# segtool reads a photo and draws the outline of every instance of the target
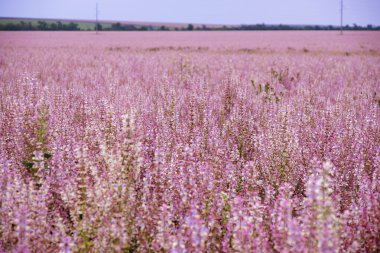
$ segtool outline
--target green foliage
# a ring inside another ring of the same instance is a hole
[[[230,218],[231,206],[229,202],[229,198],[227,194],[224,192],[222,192],[221,195],[223,201],[222,218],[222,223],[223,225],[227,225],[229,218]]]
[[[98,30],[113,30],[136,31],[170,30],[177,31],[181,31],[186,30],[190,31],[195,30],[202,30],[206,31],[213,30],[240,30],[244,31],[257,30],[340,30],[341,27],[329,25],[324,26],[320,25],[296,25],[298,26],[290,25],[274,25],[262,24],[240,25],[231,26],[223,25],[210,27],[203,25],[195,27],[191,23],[187,26],[180,28],[172,26],[136,25],[127,24],[121,26],[119,22],[111,24],[103,22],[98,24]],[[95,30],[96,27],[92,21],[81,21],[77,22],[44,20],[28,19],[23,19],[1,18],[0,21],[0,30],[79,30]],[[368,26],[360,26],[355,24],[352,26],[346,25],[343,30],[380,30],[380,26],[366,25]]]
[[[43,155],[45,159],[48,159],[52,157],[52,154],[48,153],[44,153],[44,155]]]
[[[50,159],[52,156],[48,146],[49,144],[48,130],[49,120],[49,107],[43,103],[38,109],[38,117],[36,122],[32,122],[26,123],[26,127],[32,131],[33,135],[25,138],[29,138],[25,142],[27,146],[27,152],[24,159],[22,163],[25,168],[32,176],[34,179],[36,176],[37,170],[34,166],[35,162],[35,158],[34,151],[42,152],[42,156],[45,160],[44,167],[45,171],[49,169],[48,163],[46,161]],[[27,114],[26,117],[32,116]]]
[[[49,109],[47,105],[41,105],[38,111],[39,112],[38,123],[36,131],[37,139],[37,143],[41,143],[42,145],[43,151],[46,151],[48,142],[48,133],[49,113]]]
[[[86,253],[91,252],[92,249],[94,245],[94,241],[92,237],[88,231],[81,231],[80,236],[82,240],[81,239],[81,244],[79,246],[79,251],[77,252]]]
[[[241,193],[243,189],[244,181],[242,176],[239,176],[237,182],[236,192],[239,193]]]
[[[35,170],[34,165],[34,160],[33,160],[35,156],[33,155],[31,155],[31,158],[26,160],[23,160],[22,163],[26,170],[34,177],[37,171]],[[48,153],[43,153],[43,158],[48,161],[52,156],[52,154]],[[44,168],[46,170],[48,170],[49,169],[48,164],[49,163],[45,163]]]
[[[137,252],[138,249],[140,245],[139,244],[137,240],[135,239],[133,240],[132,241],[132,242],[121,249],[123,253],[130,253]]]
[[[26,160],[25,159],[22,163],[29,172],[32,172],[33,165],[34,163],[30,161]]]
[[[96,23],[96,29],[99,31],[103,30],[103,26],[102,25],[98,23],[97,25]]]
[[[261,97],[267,102],[272,102],[272,101],[276,103],[280,102],[283,95],[283,93],[281,92],[276,92],[269,82],[267,82],[264,84],[255,84],[257,83],[253,80],[251,80],[251,85],[254,90],[256,96],[260,96]]]
[[[84,30],[88,29],[88,24],[84,22],[78,22],[80,23],[72,22],[53,21],[47,20],[28,20],[8,19],[0,19],[0,30],[11,30],[15,31],[20,30],[27,30],[25,31],[34,30],[52,31],[63,30]]]

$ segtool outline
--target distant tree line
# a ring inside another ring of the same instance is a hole
[[[37,23],[28,22],[22,21],[21,21],[17,23],[10,22],[5,24],[0,24],[0,30],[9,30],[13,31],[22,30],[32,30],[51,31],[55,31],[59,30],[66,31],[72,31],[81,30],[79,27],[78,23],[73,22],[67,23],[63,23],[60,21],[55,22],[37,21]]]
[[[13,31],[22,30],[31,30],[54,31],[68,31],[91,30],[95,30],[96,26],[97,30],[112,31],[191,31],[195,30],[200,31],[206,31],[217,30],[221,31],[226,30],[241,30],[245,31],[254,30],[340,30],[340,27],[331,25],[327,26],[313,25],[286,25],[280,24],[276,25],[258,24],[234,26],[205,26],[207,25],[196,26],[192,24],[182,27],[157,26],[147,25],[138,25],[117,23],[107,24],[108,25],[98,23],[88,30],[88,28],[84,29],[80,27],[80,23],[70,22],[69,23],[60,21],[52,22],[41,21],[33,22],[29,21],[29,22],[24,21],[14,22],[11,21],[6,23],[0,24],[0,30],[9,30]],[[370,25],[364,26],[354,24],[351,26],[347,25],[342,28],[345,30],[380,30],[380,26],[374,26]]]
[[[116,23],[111,24],[111,26],[103,29],[103,30],[114,31],[147,31],[154,30],[153,26],[138,26],[130,24],[122,24],[118,22]]]
[[[224,26],[220,29],[220,28],[215,29],[217,30],[270,30],[341,30],[340,26],[324,25],[286,25],[280,24],[276,25],[256,24],[254,25],[243,25],[235,27],[228,27]],[[374,27],[376,26],[369,25],[365,26],[361,26],[356,24],[351,25],[353,26],[348,25],[344,26],[342,30],[380,30],[380,26]]]

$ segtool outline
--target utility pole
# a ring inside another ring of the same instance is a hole
[[[98,34],[98,3],[96,3],[96,22],[95,26],[96,34]]]
[[[343,35],[343,0],[341,0],[341,4],[340,9],[341,13],[340,26],[340,35]]]

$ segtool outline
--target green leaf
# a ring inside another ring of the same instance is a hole
[[[52,154],[48,153],[44,153],[44,158],[48,159],[52,157]]]
[[[25,166],[25,168],[29,170],[29,171],[32,170],[33,166],[33,162],[32,162],[25,160],[21,163]]]

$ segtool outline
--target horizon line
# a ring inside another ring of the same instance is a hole
[[[234,24],[204,23],[180,22],[153,21],[134,21],[105,19],[103,20],[99,19],[97,23],[111,23],[109,24],[116,23],[126,24],[155,25],[171,25],[172,27],[179,26],[186,26],[190,24],[197,26],[204,26],[202,25],[208,26],[221,27],[225,26],[230,27],[244,26],[255,25],[269,25],[267,26],[276,25],[300,26],[319,26],[326,27],[330,26],[334,27],[338,27],[341,25],[325,24],[300,24],[278,23],[267,23],[263,22]],[[71,21],[91,23],[96,23],[96,19],[86,19],[64,18],[52,18],[20,17],[10,17],[0,16],[0,19],[14,19],[37,20],[60,21]],[[375,26],[380,26],[380,25],[368,24],[363,26],[359,25],[357,26],[365,27],[369,25]],[[344,24],[344,26],[352,26],[348,24]]]

